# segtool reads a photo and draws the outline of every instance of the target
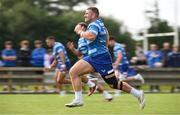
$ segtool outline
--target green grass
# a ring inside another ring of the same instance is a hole
[[[180,94],[146,94],[146,106],[144,110],[140,110],[136,99],[132,96],[128,94],[124,94],[120,97],[116,97],[112,102],[106,102],[100,94],[95,94],[90,97],[86,95],[84,95],[84,102],[85,102],[83,107],[73,108],[68,108],[64,107],[64,104],[69,102],[73,99],[73,95],[72,94],[66,95],[68,96],[61,97],[58,95],[22,95],[19,94],[15,95],[0,95],[0,114],[12,114],[31,115],[35,114],[37,115],[41,114],[42,115],[55,114],[62,115],[60,114],[66,115],[64,114],[73,115],[98,115],[103,114],[110,115],[114,114],[119,115],[162,115],[171,115],[175,114],[180,115]]]

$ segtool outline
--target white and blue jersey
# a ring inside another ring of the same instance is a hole
[[[88,56],[88,47],[87,42],[85,38],[79,38],[78,43],[78,51],[82,53],[83,54],[83,58],[84,57]]]
[[[53,54],[58,63],[57,65],[57,69],[61,70],[62,61],[59,55],[60,52],[63,52],[65,56],[65,61],[66,69],[69,70],[71,66],[70,61],[68,57],[67,52],[64,46],[64,45],[59,42],[55,42],[54,46],[53,47]]]
[[[94,69],[102,75],[100,76],[105,76],[109,74],[114,72],[112,66],[112,60],[108,50],[106,46],[106,41],[107,37],[106,33],[106,29],[101,19],[97,19],[97,20],[89,24],[87,29],[86,31],[90,32],[96,35],[96,36],[95,40],[91,41],[86,39],[88,48],[88,56],[84,57],[84,60],[91,64]]]
[[[116,59],[119,53],[123,54],[122,55],[122,58],[121,62],[120,62],[118,67],[117,68],[118,72],[119,70],[121,74],[124,74],[128,76],[126,77],[131,77],[137,75],[137,73],[134,69],[129,67],[129,62],[127,58],[126,52],[122,45],[121,44],[116,42],[114,46],[113,51],[115,59]]]
[[[104,24],[101,19],[99,19],[89,24],[87,28],[87,31],[92,33],[96,35],[96,39],[94,41],[88,40],[86,39],[88,46],[88,52],[89,56],[95,56],[105,53],[109,52],[108,51],[108,50],[106,46],[106,26],[105,28]]]
[[[116,42],[114,46],[113,51],[115,59],[116,59],[119,53],[123,54],[122,55],[122,59],[120,63],[118,64],[121,65],[129,65],[129,62],[127,58],[125,50],[121,44]]]

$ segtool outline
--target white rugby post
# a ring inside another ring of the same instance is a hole
[[[175,45],[179,45],[179,39],[178,26],[178,0],[174,0],[174,19],[175,17],[174,30],[175,33],[174,38],[174,43]]]

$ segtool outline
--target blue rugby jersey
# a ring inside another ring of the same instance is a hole
[[[108,51],[108,50],[106,46],[106,26],[105,28],[104,24],[101,19],[99,19],[95,21],[90,23],[88,26],[87,31],[92,33],[96,35],[96,39],[94,41],[88,40],[86,39],[88,46],[88,52],[89,56],[94,56],[92,57],[105,53],[109,52]]]
[[[146,55],[148,65],[151,67],[154,67],[154,64],[158,62],[161,62],[162,58],[162,54],[161,51],[157,51],[159,50],[155,51],[149,50],[151,51],[146,52],[145,57]]]
[[[87,56],[88,56],[88,47],[86,39],[81,37],[80,39],[79,37],[78,44],[78,51],[82,53],[84,57]]]
[[[46,53],[46,49],[44,48],[36,48],[32,51],[31,56],[31,63],[33,66],[42,67],[44,66],[44,56]]]
[[[54,46],[53,47],[53,54],[58,62],[58,64],[62,64],[62,61],[59,55],[60,52],[63,51],[65,56],[65,62],[70,62],[70,61],[68,57],[67,52],[63,44],[59,42],[55,42]]]
[[[122,46],[121,44],[116,42],[113,48],[113,51],[115,59],[117,58],[118,53],[122,53],[122,59],[119,65],[128,65],[129,63],[128,59],[127,58],[125,50]]]
[[[16,51],[13,49],[9,50],[5,49],[2,51],[2,56],[16,56]],[[16,66],[16,60],[3,60],[4,67],[5,66]]]

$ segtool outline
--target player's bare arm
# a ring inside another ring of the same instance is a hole
[[[16,60],[17,57],[15,56],[3,56],[1,57],[5,60]]]
[[[77,50],[74,46],[74,43],[72,42],[68,42],[67,44],[67,48],[75,55],[78,57],[81,57],[83,54]]]
[[[114,68],[117,68],[122,59],[123,56],[122,53],[118,53],[117,57],[113,65]]]
[[[109,39],[109,33],[107,29],[106,30],[106,36],[107,34],[106,41],[106,46],[108,49]]]
[[[62,62],[62,63],[61,67],[65,69],[66,68],[65,61],[65,55],[63,51],[62,51],[60,52],[59,53],[60,58]]]
[[[96,39],[96,35],[94,33],[86,31],[83,31],[83,30],[82,26],[78,24],[78,26],[77,24],[74,30],[77,34],[78,35],[79,35],[84,38],[89,40],[94,41]]]

